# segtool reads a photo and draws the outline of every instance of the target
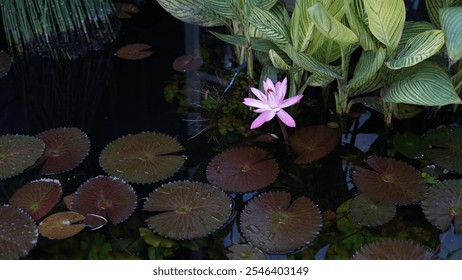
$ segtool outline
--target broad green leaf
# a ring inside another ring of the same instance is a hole
[[[440,17],[440,9],[455,6],[462,5],[462,1],[460,0],[426,0],[425,2],[428,14],[432,23],[438,28],[441,28]]]
[[[184,22],[201,26],[208,27],[224,25],[226,21],[226,19],[213,11],[212,9],[208,7],[200,0],[157,0],[161,7],[163,8],[173,16],[178,19]]]
[[[308,45],[311,40],[311,36],[313,31],[314,25],[310,20],[308,13],[308,8],[314,3],[314,0],[297,0],[293,11],[291,19],[290,32],[292,43],[297,51],[304,52],[308,46]]]
[[[446,38],[446,45],[449,58],[452,62],[458,61],[462,56],[462,7],[453,7],[449,8],[445,8],[440,11],[440,17],[442,29]]]
[[[237,18],[233,9],[233,4],[234,0],[203,0],[204,4],[205,5],[211,9],[216,13],[224,17],[231,19],[237,19]]]
[[[423,137],[419,135],[410,132],[406,132],[402,134],[397,134],[392,137],[392,142],[395,149],[402,154],[408,158],[413,159],[420,159],[424,157],[424,154],[427,148],[427,145]]]
[[[456,74],[451,77],[451,81],[457,93],[458,92],[462,89],[462,69],[460,69]]]
[[[364,0],[364,6],[367,14],[369,27],[370,30],[375,37],[386,46],[388,53],[392,53],[396,48],[400,40],[406,16],[405,5],[403,0]]]
[[[377,46],[376,42],[366,25],[364,21],[350,8],[349,0],[344,0],[345,2],[344,6],[345,14],[351,30],[355,33],[359,40],[360,44],[364,50],[376,50]]]
[[[382,99],[378,96],[362,96],[352,99],[348,104],[348,110],[346,111],[349,111],[351,107],[355,104],[361,104],[365,107],[369,108],[382,114],[384,113],[384,108]]]
[[[312,54],[313,57],[317,59],[321,62],[327,64],[329,64],[338,60],[341,58],[341,47],[336,41],[330,40],[326,40],[322,45],[316,52]]]
[[[292,67],[286,63],[282,57],[278,55],[278,53],[272,49],[269,52],[269,56],[274,67],[284,70],[290,70]]]
[[[356,43],[358,40],[358,38],[353,31],[352,31],[331,15],[329,13],[320,3],[318,3],[308,9],[309,14],[311,19],[316,27],[324,36],[337,42],[344,45],[350,45]]]
[[[457,126],[447,126],[442,128],[433,129],[427,132],[425,136],[426,141],[430,147],[425,153],[425,157],[429,159],[439,166],[457,173],[462,173],[462,161],[460,160],[462,157],[462,128]]]
[[[308,85],[314,87],[324,87],[334,81],[334,78],[326,75],[317,73],[314,73],[310,75],[307,80]],[[338,67],[334,67],[334,70],[338,72],[340,72],[341,68],[342,67],[336,66]]]
[[[296,51],[291,45],[286,45],[284,50],[290,58],[295,64],[308,71],[312,73],[316,73],[321,74],[335,78],[340,78],[340,75],[327,65],[319,61],[307,54]]]
[[[385,96],[383,96],[384,101],[394,103],[402,103],[429,106],[443,106],[443,105],[460,103],[461,101],[458,95],[457,95],[451,82],[444,70],[432,62],[425,61],[412,67],[402,69],[402,71],[395,82],[388,88]]]
[[[432,56],[438,52],[443,46],[445,41],[443,32],[440,30],[430,30],[421,33],[410,39],[409,40],[404,48],[397,56],[395,60],[384,62],[391,69],[399,69],[405,67],[409,67],[414,65]]]
[[[277,17],[287,28],[288,32],[289,31],[290,23],[291,21],[290,16],[287,11],[283,3],[282,2],[278,2],[268,11]]]
[[[410,39],[423,32],[436,29],[436,27],[432,24],[428,22],[424,21],[406,21],[404,25],[404,27],[402,35],[399,43],[397,48],[398,52],[402,51],[406,45],[409,40]]]
[[[393,112],[394,117],[400,120],[402,120],[412,118],[421,113],[424,111],[424,107],[415,105],[400,103],[396,105],[398,106],[397,107]]]
[[[351,89],[356,89],[372,81],[376,78],[378,72],[382,66],[384,62],[386,55],[386,50],[383,48],[378,48],[376,51],[372,50],[367,51],[363,51],[359,59],[354,71],[352,79],[349,82],[347,86]]]
[[[278,1],[279,0],[245,0],[245,2],[249,4],[252,8],[255,7],[257,7],[263,10],[268,10],[272,8]]]
[[[289,32],[287,28],[283,22],[273,14],[271,12],[260,9],[255,7],[252,14],[251,14],[249,19],[251,24],[257,28],[270,40],[277,44],[282,45],[290,44],[290,39]]]
[[[269,50],[277,48],[277,46],[269,40],[264,38],[252,37],[250,40],[250,42],[252,49],[263,52],[268,52]],[[246,47],[246,41],[244,37],[239,35],[235,35],[221,34],[216,32],[210,31],[208,31],[218,38],[223,41],[227,43],[243,47]]]

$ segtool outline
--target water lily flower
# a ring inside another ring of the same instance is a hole
[[[253,111],[260,114],[252,123],[250,128],[253,129],[260,127],[263,123],[268,122],[276,116],[287,126],[292,127],[297,126],[294,120],[283,108],[291,106],[299,102],[304,95],[298,95],[285,99],[287,88],[287,76],[282,82],[278,81],[275,85],[268,77],[264,82],[263,80],[264,93],[256,88],[251,88],[252,93],[259,99],[248,98],[244,98],[243,104],[248,106],[258,108]]]

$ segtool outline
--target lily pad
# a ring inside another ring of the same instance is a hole
[[[243,235],[249,243],[267,253],[274,254],[279,254],[292,252],[307,245],[315,239],[321,229],[322,223],[321,213],[315,204],[308,197],[300,197],[292,201],[291,194],[287,192],[271,191],[257,196],[247,203],[240,217],[240,228]]]
[[[59,201],[62,194],[62,190],[60,182],[58,180],[48,179],[41,179],[26,184],[17,190],[11,197],[9,201],[10,204],[26,211],[34,220],[38,220],[47,214]]]
[[[149,228],[159,235],[176,240],[201,238],[213,233],[223,226],[228,220],[232,212],[233,204],[229,196],[219,188],[203,183],[188,181],[175,181],[161,186],[150,194],[144,205],[143,211],[153,211],[158,213],[146,220]]]
[[[10,205],[0,206],[0,259],[17,259],[26,256],[32,248],[36,247],[38,236],[38,231],[35,222],[25,211]]]
[[[396,150],[408,158],[413,159],[420,159],[424,157],[425,152],[427,148],[427,145],[423,137],[410,132],[406,132],[402,134],[397,134],[393,136],[392,141],[394,146]]]
[[[291,135],[289,142],[297,157],[294,162],[297,164],[308,164],[325,156],[334,150],[339,141],[339,134],[337,130],[323,125],[316,125],[314,126],[308,126],[300,129]]]
[[[5,179],[20,174],[27,168],[32,166],[43,153],[45,145],[41,140],[33,136],[21,135],[4,135],[0,137],[0,179]]]
[[[445,127],[428,131],[425,137],[426,142],[432,147],[425,152],[425,157],[429,158],[433,162],[437,165],[456,173],[462,173],[462,128],[458,127]]]
[[[354,166],[352,178],[355,184],[358,189],[374,201],[379,201],[385,203],[391,203],[401,205],[414,204],[424,199],[427,190],[427,186],[424,182],[419,171],[407,163],[394,159],[375,156],[370,156],[365,161],[372,169],[368,169],[358,166]]]
[[[364,226],[379,226],[384,224],[388,222],[394,218],[396,214],[396,206],[393,204],[373,201],[370,198],[363,194],[359,194],[353,199],[350,207],[352,216],[355,221]]]
[[[13,62],[11,57],[3,51],[0,50],[0,79],[6,75],[9,71]]]
[[[45,161],[42,168],[42,174],[54,174],[68,171],[78,166],[88,155],[90,148],[90,143],[86,134],[78,128],[68,128],[65,127],[61,128],[57,128],[38,133],[37,138],[41,139],[45,144],[45,150],[39,162]]]
[[[430,260],[437,259],[436,253],[430,249],[425,246],[406,240],[385,240],[381,241],[378,241],[365,245],[356,252],[353,257],[354,260]]]
[[[181,72],[193,71],[197,70],[201,67],[203,63],[203,59],[200,57],[195,58],[191,55],[184,55],[175,59],[175,60],[172,65],[174,70]]]
[[[154,52],[148,50],[151,49],[151,46],[146,44],[134,43],[136,44],[132,44],[126,45],[118,49],[114,56],[116,56],[123,59],[130,60],[139,60],[144,59],[152,55],[153,53]]]
[[[422,203],[422,209],[427,219],[436,227],[443,231],[447,230],[453,221],[456,233],[462,233],[462,179],[458,180],[448,180],[442,181],[430,187],[426,199]]]
[[[102,152],[99,159],[100,165],[109,175],[121,178],[129,182],[136,183],[152,183],[166,179],[170,177],[179,170],[184,163],[185,157],[177,154],[183,149],[177,140],[172,137],[160,133],[150,132],[144,132],[137,134],[124,136],[110,143]]]
[[[254,147],[243,147],[230,149],[217,155],[208,165],[206,173],[207,178],[210,183],[226,191],[243,193],[258,190],[266,187],[272,183],[278,177],[278,165],[274,159],[270,158],[269,154],[264,150]]]
[[[119,178],[102,176],[98,176],[88,180],[79,187],[75,193],[72,201],[71,210],[79,213],[89,218],[88,215],[92,216],[93,215],[104,217],[107,215],[113,224],[121,223],[131,215],[135,209],[137,204],[137,198],[136,194],[131,186]]]
[[[51,215],[46,218],[39,224],[38,229],[40,234],[45,237],[51,239],[65,239],[71,237],[75,235],[84,229],[86,225],[78,222],[82,222],[85,220],[85,216],[75,212],[69,211],[67,212],[59,212]]]
[[[227,248],[230,252],[226,254],[227,258],[231,260],[264,260],[266,259],[266,255],[259,249],[251,245],[247,244],[235,244]]]

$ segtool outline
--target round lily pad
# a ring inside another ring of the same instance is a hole
[[[251,147],[243,147],[230,149],[216,156],[208,165],[206,173],[207,178],[210,183],[226,191],[243,193],[258,190],[264,188],[273,182],[276,178],[278,174],[278,165],[274,159],[272,159],[266,151],[259,148]]]
[[[34,220],[38,220],[47,214],[60,200],[62,193],[61,183],[57,180],[49,179],[41,179],[26,184],[17,190],[11,197],[9,201],[10,204],[26,211]]]
[[[427,149],[424,156],[429,159],[437,165],[456,173],[462,173],[462,161],[460,160],[462,157],[462,128],[458,127],[445,127],[428,131],[424,138],[431,148]]]
[[[35,222],[25,211],[10,205],[0,206],[0,259],[17,259],[26,256],[32,248],[36,246],[38,235],[38,231]]]
[[[170,177],[180,169],[184,163],[185,157],[177,154],[183,149],[176,139],[161,133],[149,132],[143,132],[138,134],[124,136],[110,143],[102,152],[99,159],[100,165],[109,175],[121,178],[129,182],[136,183],[152,183],[166,179]]]
[[[7,54],[4,51],[0,50],[0,79],[8,73],[11,67],[12,63],[13,62],[11,57]]]
[[[202,65],[204,60],[200,57],[195,58],[191,55],[184,55],[175,59],[175,60],[172,65],[175,71],[182,72],[193,71],[198,70]]]
[[[385,240],[383,241],[379,241],[368,244],[365,245],[356,252],[353,257],[354,260],[428,260],[437,259],[436,252],[433,251],[425,246],[406,240]]]
[[[211,234],[223,226],[228,220],[232,212],[233,204],[229,196],[219,188],[203,183],[188,181],[178,181],[162,185],[150,194],[144,205],[143,211],[153,211],[158,213],[146,220],[149,228],[159,235],[169,238],[178,240],[185,239],[197,239]]]
[[[132,44],[126,45],[118,49],[114,56],[127,60],[139,60],[144,59],[152,55],[154,53],[153,52],[149,50],[152,46],[146,44],[134,43],[136,44]]]
[[[452,222],[454,222],[455,230],[458,233],[462,233],[462,179],[457,180],[445,180],[431,186],[428,192],[426,199],[422,201],[422,209],[427,219],[436,227],[443,231],[447,230]]]
[[[84,229],[86,225],[78,222],[82,222],[85,220],[85,216],[75,212],[69,211],[67,212],[59,212],[51,215],[47,217],[39,224],[38,229],[40,234],[45,237],[51,239],[65,239],[71,237],[75,235]]]
[[[41,139],[45,144],[45,150],[39,162],[45,161],[42,168],[42,174],[54,174],[68,171],[78,166],[88,155],[90,148],[90,143],[86,134],[78,128],[68,128],[64,127],[62,128],[57,128],[45,131],[37,135],[37,138]]]
[[[243,235],[249,243],[267,253],[274,254],[279,254],[291,252],[307,245],[315,239],[321,228],[322,222],[321,213],[315,204],[308,197],[299,197],[293,201],[289,192],[272,191],[257,196],[247,203],[240,217],[240,228]]]
[[[98,176],[88,180],[79,187],[75,193],[72,201],[71,210],[79,213],[89,218],[88,216],[97,216],[106,217],[106,214],[113,224],[121,223],[131,215],[135,209],[137,204],[137,198],[136,194],[131,186],[119,178],[102,176]]]
[[[427,148],[427,145],[423,137],[419,135],[410,132],[406,132],[402,134],[398,134],[394,135],[392,139],[393,145],[398,152],[411,159],[420,159],[424,157],[425,152]]]
[[[337,130],[323,125],[306,126],[298,130],[290,136],[289,142],[297,157],[294,162],[297,164],[308,164],[325,156],[334,150],[339,141],[339,134]]]
[[[379,201],[385,203],[391,203],[400,205],[413,204],[418,202],[424,199],[427,190],[427,186],[424,182],[419,171],[407,163],[394,159],[375,156],[370,156],[365,161],[372,169],[368,169],[358,166],[354,166],[352,178],[355,184],[358,189],[374,201]]]
[[[358,194],[352,201],[350,207],[352,216],[355,221],[364,226],[379,226],[384,224],[388,222],[394,218],[396,214],[396,206],[393,204],[373,201],[370,198],[363,194]]]
[[[226,254],[227,258],[231,260],[264,260],[266,259],[266,255],[259,249],[251,245],[247,244],[235,244],[227,248],[230,252]]]
[[[0,137],[0,179],[8,178],[20,174],[27,168],[32,166],[43,153],[45,145],[41,140],[33,136],[21,135],[4,135]]]

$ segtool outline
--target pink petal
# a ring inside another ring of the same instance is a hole
[[[276,92],[275,87],[272,81],[270,80],[272,79],[267,78],[263,83],[264,88],[266,95],[267,93],[267,96],[270,91],[274,93]]]
[[[271,108],[269,105],[259,100],[251,98],[244,98],[243,104],[247,105],[248,106],[253,107],[270,110]]]
[[[282,82],[277,82],[275,86],[275,90],[279,99],[279,104],[282,102],[285,97],[287,90],[287,78],[286,76]]]
[[[263,113],[263,112],[272,110],[273,109],[269,109],[259,108],[260,109],[255,109],[254,112],[257,113]]]
[[[275,116],[274,112],[270,111],[266,111],[262,113],[252,122],[252,123],[250,128],[253,129],[260,127],[262,124],[270,120]]]
[[[296,125],[295,121],[287,112],[282,109],[277,113],[278,118],[287,126],[290,127],[295,127]]]
[[[266,102],[267,101],[266,94],[262,93],[259,89],[251,87],[251,92],[259,99],[264,102]]]
[[[285,108],[293,105],[297,103],[302,99],[303,95],[298,95],[291,97],[283,101],[279,106],[281,108]]]

